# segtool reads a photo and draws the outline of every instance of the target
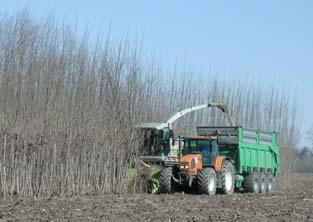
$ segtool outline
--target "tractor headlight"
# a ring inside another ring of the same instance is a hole
[[[180,169],[189,169],[189,166],[187,165],[182,165],[181,164]]]
[[[189,163],[188,162],[184,162],[180,164],[182,165],[179,166],[179,169],[184,170],[190,169],[189,168]]]

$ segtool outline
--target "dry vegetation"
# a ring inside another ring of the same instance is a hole
[[[210,101],[218,101],[227,103],[237,123],[247,126],[279,131],[283,158],[281,178],[288,178],[292,157],[292,148],[296,144],[298,136],[297,119],[297,105],[286,90],[255,84],[244,79],[227,80],[214,75],[197,75],[187,69],[167,71],[142,55],[141,44],[131,44],[129,39],[123,40],[118,43],[112,41],[109,36],[90,45],[87,32],[80,38],[72,26],[61,25],[52,17],[39,22],[32,19],[26,11],[13,16],[1,16],[0,22],[0,192],[5,198],[13,195],[32,196],[99,194],[111,192],[127,192],[127,171],[135,163],[137,152],[136,130],[132,127],[142,121],[163,121],[176,111],[189,106]],[[225,118],[214,110],[194,113],[178,122],[175,127],[178,133],[189,133],[194,130],[194,126],[207,124],[218,125],[224,124]]]

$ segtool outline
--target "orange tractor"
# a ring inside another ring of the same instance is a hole
[[[195,136],[191,137],[184,137],[181,143],[185,144],[181,157],[178,157],[178,164],[165,166],[161,172],[159,177],[160,193],[170,193],[174,191],[177,186],[197,187],[198,193],[211,195],[215,194],[217,190],[221,193],[230,194],[234,192],[235,186],[235,169],[232,160],[227,157],[218,155],[219,152],[217,142],[217,136]]]

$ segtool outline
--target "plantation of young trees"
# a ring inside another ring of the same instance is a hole
[[[111,192],[129,192],[128,175],[129,170],[136,162],[138,154],[138,140],[135,125],[141,122],[163,122],[172,114],[179,110],[194,105],[209,102],[222,102],[227,105],[237,124],[253,128],[258,128],[279,132],[282,160],[282,171],[279,184],[284,185],[288,179],[293,158],[292,153],[299,136],[297,104],[287,89],[259,84],[241,78],[235,79],[222,78],[217,75],[204,73],[198,75],[187,69],[163,68],[144,55],[140,44],[136,44],[129,40],[114,41],[108,36],[91,44],[87,32],[80,38],[73,26],[61,24],[51,17],[41,21],[34,20],[26,11],[13,16],[1,16],[0,22],[0,194],[6,198],[13,195],[30,196],[101,194]],[[225,116],[214,109],[196,112],[183,118],[174,125],[175,134],[191,134],[197,125],[218,125],[227,124]]]

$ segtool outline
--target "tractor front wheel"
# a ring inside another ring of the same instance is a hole
[[[172,186],[172,180],[173,168],[171,167],[166,167],[161,171],[159,179],[160,193],[171,193],[173,191]]]
[[[216,192],[217,180],[215,170],[211,168],[204,168],[199,171],[198,182],[198,189],[202,195],[203,194],[214,195]]]

